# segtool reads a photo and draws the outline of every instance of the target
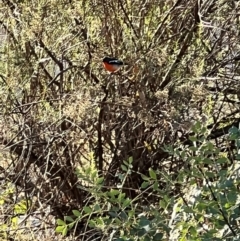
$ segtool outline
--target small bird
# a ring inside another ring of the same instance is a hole
[[[127,65],[127,63],[123,63],[123,61],[116,59],[118,58],[104,57],[103,60],[103,65],[106,70],[113,73],[114,72],[116,72],[121,67],[124,65]]]

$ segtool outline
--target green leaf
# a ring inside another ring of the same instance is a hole
[[[109,193],[111,195],[109,196],[114,196],[119,195],[120,191],[117,189],[111,189]]]
[[[197,121],[195,125],[193,125],[192,130],[194,133],[199,133],[201,130],[201,125],[200,121]]]
[[[152,223],[145,217],[141,217],[140,221],[139,222],[139,227],[143,228],[150,225]]]
[[[190,146],[192,147],[189,147],[189,151],[190,149],[193,153],[194,152],[198,151],[198,148],[194,146]]]
[[[69,230],[73,228],[75,224],[75,222],[70,223],[68,224]]]
[[[70,216],[66,216],[64,217],[65,221],[72,222],[74,222],[74,219]]]
[[[186,151],[182,151],[181,153],[180,151],[180,155],[183,160],[186,156]]]
[[[240,145],[240,140],[238,138],[235,142],[236,147],[239,149]]]
[[[89,166],[85,171],[86,175],[89,176],[91,172],[91,168]]]
[[[224,178],[225,181],[227,174],[228,176],[228,171],[226,170],[220,170],[218,173],[219,176],[223,178]]]
[[[162,150],[171,154],[175,153],[174,152],[173,146],[164,144],[164,148],[163,146]]]
[[[19,218],[18,217],[15,217],[11,218],[11,223],[12,223],[14,227],[18,227],[17,226],[19,222]],[[0,229],[1,231],[1,227]]]
[[[95,204],[93,208],[94,211],[98,211],[101,210],[101,206],[100,208],[99,204]]]
[[[131,200],[127,198],[128,199],[125,199],[122,205],[122,208],[126,208],[127,207],[131,204]]]
[[[153,187],[154,192],[155,191],[158,190],[158,182],[154,182]]]
[[[208,158],[204,158],[202,161],[202,163],[208,164],[212,164],[213,162],[214,161]]]
[[[131,157],[129,157],[128,161],[131,165],[133,161],[133,159],[132,155]]]
[[[189,136],[189,140],[193,142],[196,142],[198,139],[194,136]]]
[[[225,157],[220,157],[222,158],[218,158],[216,162],[221,164],[226,163],[228,163],[228,159]]]
[[[124,199],[126,195],[127,194],[123,193],[120,192],[117,198],[121,203],[123,199]]]
[[[72,213],[75,215],[73,216],[80,217],[83,215],[77,210],[72,210]]]
[[[238,196],[236,192],[234,191],[230,192],[227,194],[228,203],[229,201],[231,204],[235,204],[238,198]]]
[[[236,160],[240,160],[240,154],[236,154],[235,158]]]
[[[150,168],[149,170],[149,174],[152,179],[156,180],[157,179],[156,174],[157,173],[153,172],[155,171]]]
[[[108,213],[110,217],[115,218],[118,216],[117,212],[109,211]]]
[[[122,222],[119,218],[115,218],[114,221],[118,226],[122,225]]]
[[[164,194],[163,198],[165,201],[165,202],[169,203],[170,201],[170,200],[169,196],[165,195]]]
[[[97,171],[96,170],[92,171],[91,176],[91,178],[92,180],[95,179],[96,175],[97,177]]]
[[[121,211],[119,215],[120,218],[121,216],[121,219],[126,220],[124,221],[128,220],[128,215],[125,213],[127,212]]]
[[[163,236],[163,234],[162,233],[158,233],[154,235],[152,240],[155,241],[157,241],[162,240]]]
[[[146,175],[141,174],[141,178],[146,181],[149,181],[149,177],[145,176]]]
[[[27,204],[26,200],[23,200],[14,205],[14,212],[17,214],[25,214],[27,211]]]
[[[211,178],[215,177],[215,173],[207,171],[206,170],[205,175],[210,178]]]
[[[66,224],[63,220],[59,219],[57,219],[57,224],[60,226],[66,226]]]
[[[160,208],[161,206],[164,210],[167,206],[167,204],[165,200],[160,200],[159,202]]]
[[[238,128],[234,126],[233,126],[228,130],[229,134],[234,135],[237,137],[239,137],[240,136],[240,132],[239,128]]]
[[[91,228],[95,228],[97,226],[95,221],[93,220],[89,220],[88,222],[88,226]]]
[[[83,209],[86,214],[88,214],[92,213],[92,209],[88,206],[84,206]]]
[[[144,237],[144,241],[152,241],[153,239],[152,240],[153,235],[152,237],[151,233],[148,233],[146,237],[146,234]],[[151,236],[150,237],[150,235],[151,235]]]
[[[123,163],[123,165],[124,163],[127,168],[129,164],[128,162],[124,160]]]
[[[200,129],[200,134],[205,134],[206,133],[208,129],[204,126],[205,127],[202,127],[201,131]]]
[[[121,168],[122,170],[127,172],[128,170],[126,166],[125,165],[121,165]]]
[[[124,180],[125,177],[126,176],[121,173],[118,173],[117,175],[118,177],[121,181]]]
[[[190,232],[193,237],[196,237],[197,236],[197,232],[195,227],[191,226],[188,230],[188,232]]]
[[[143,189],[147,188],[150,184],[149,182],[145,181],[141,184],[141,188]]]
[[[96,219],[95,218],[96,223],[101,226],[105,225],[104,224],[104,222],[102,218],[100,217]]]
[[[137,235],[139,237],[143,237],[147,232],[143,227],[142,229],[138,230],[135,235]]]
[[[66,226],[57,226],[55,230],[56,233],[62,233],[65,227]]]
[[[97,184],[102,184],[104,179],[104,177],[101,177],[97,179],[96,184],[99,185]]]
[[[69,228],[65,227],[62,232],[62,235],[65,236],[67,235],[68,229]]]
[[[186,206],[185,208],[184,206],[184,211],[187,213],[194,213],[193,209],[190,207]]]
[[[224,206],[225,209],[227,209],[231,207],[233,205],[230,203],[225,203]]]

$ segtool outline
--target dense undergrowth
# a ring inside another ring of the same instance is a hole
[[[1,151],[0,168],[0,234],[3,239],[28,240],[76,239],[81,240],[238,240],[239,194],[239,106],[239,15],[240,7],[237,1],[156,0],[72,1],[57,0],[23,1],[1,0],[0,5],[0,132]],[[115,56],[130,64],[111,76],[102,67],[103,56]],[[37,226],[31,224],[38,219]]]

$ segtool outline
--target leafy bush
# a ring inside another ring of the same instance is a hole
[[[149,240],[237,240],[240,234],[238,226],[239,208],[240,197],[238,191],[238,175],[236,175],[239,169],[238,160],[236,160],[227,168],[223,168],[232,161],[227,157],[227,153],[223,153],[208,139],[209,131],[198,122],[193,127],[194,132],[189,137],[193,144],[184,148],[180,145],[176,147],[168,146],[164,148],[176,161],[180,159],[184,161],[184,166],[173,179],[173,174],[157,170],[149,169],[149,176],[142,176],[143,180],[139,196],[131,200],[126,196],[122,187],[127,176],[132,170],[132,158],[122,166],[122,173],[118,174],[119,182],[117,187],[104,191],[104,180],[98,177],[96,170],[89,169],[78,177],[91,183],[91,187],[87,187],[87,191],[92,194],[87,203],[81,211],[73,210],[73,216],[66,216],[64,221],[58,219],[58,226],[56,231],[66,235],[68,230],[75,227],[79,222],[84,221],[89,228],[94,228],[101,231],[101,233],[106,239],[110,237],[110,240]],[[228,140],[238,143],[240,136],[240,130],[234,127],[229,130]],[[159,197],[159,202],[144,206],[139,205],[146,191],[150,200],[154,196]],[[176,186],[178,189],[178,195],[174,196],[172,192]],[[168,184],[163,189],[161,188],[163,182]],[[235,156],[239,148],[236,146]]]

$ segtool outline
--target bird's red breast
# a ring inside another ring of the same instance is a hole
[[[123,66],[123,62],[120,60],[119,60],[116,58],[105,57],[103,60],[103,64],[105,69],[110,72],[114,72],[118,70],[119,68]]]
[[[103,63],[104,67],[107,71],[112,72],[114,72],[118,70],[121,66],[111,64],[104,62]]]

